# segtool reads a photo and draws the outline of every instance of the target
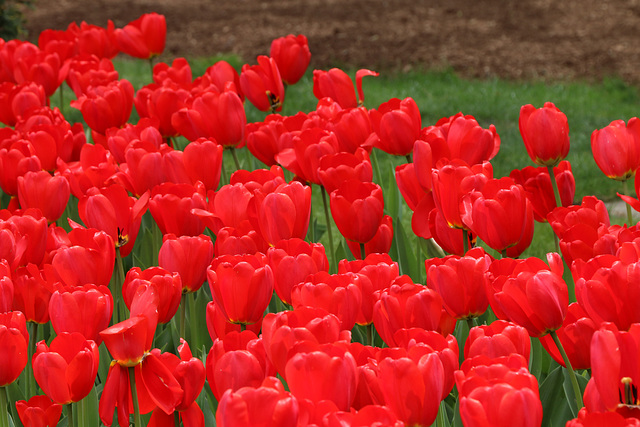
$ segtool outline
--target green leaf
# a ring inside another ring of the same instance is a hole
[[[540,398],[543,409],[543,420],[542,425],[551,427],[556,426],[564,426],[568,420],[572,418],[572,414],[568,404],[563,386],[564,380],[563,367],[559,366],[549,373],[542,383],[539,389]]]
[[[531,339],[531,348],[529,366],[529,372],[539,379],[542,371],[542,353],[545,353],[539,340],[534,338]]]
[[[93,387],[89,394],[83,399],[77,403],[75,414],[78,414],[78,425],[84,426],[99,425],[100,421],[99,416],[99,402],[96,387]]]
[[[459,397],[456,401],[453,414],[452,426],[455,427],[464,427],[462,421],[460,414],[460,406],[459,408],[460,403],[460,399]]]
[[[576,403],[576,400],[568,370],[563,367],[564,379],[563,386],[567,401],[574,419],[576,416],[577,418],[578,410]],[[584,376],[580,375],[576,372],[576,377],[581,394],[584,396],[584,391],[588,382],[588,381]]]

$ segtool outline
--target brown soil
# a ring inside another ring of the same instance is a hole
[[[168,28],[165,61],[177,56],[209,56],[221,53],[237,53],[247,62],[254,63],[257,55],[268,54],[271,40],[290,33],[307,35],[309,42],[313,68],[326,69],[335,66],[365,67],[377,70],[409,70],[413,68],[452,68],[463,76],[482,77],[497,76],[518,79],[599,79],[605,76],[619,76],[631,83],[640,83],[640,0],[591,0],[569,1],[543,0],[449,0],[440,2],[420,0],[47,0],[36,0],[36,8],[27,12],[29,37],[33,42],[44,28],[64,29],[72,20],[105,26],[107,19],[112,19],[116,26],[122,26],[144,13],[153,11],[166,15]]]

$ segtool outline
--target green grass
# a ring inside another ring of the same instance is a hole
[[[616,192],[622,192],[622,184],[605,177],[593,160],[590,145],[591,133],[617,119],[627,120],[637,114],[640,98],[637,88],[628,85],[616,78],[610,78],[598,83],[574,82],[518,82],[495,79],[485,80],[468,80],[458,77],[454,72],[445,70],[382,75],[378,77],[366,77],[364,81],[365,105],[369,108],[374,108],[393,97],[401,98],[412,97],[421,110],[423,127],[431,125],[441,118],[461,112],[473,115],[484,128],[494,124],[501,139],[500,153],[492,160],[495,177],[506,176],[514,169],[532,165],[524,147],[518,128],[519,111],[522,105],[529,104],[539,107],[549,100],[567,115],[570,127],[571,149],[567,159],[571,162],[576,182],[575,202],[579,203],[583,196],[594,195],[606,201],[616,200]],[[406,161],[378,151],[379,173],[374,169],[374,179],[385,189],[386,211],[401,222],[410,242],[415,239],[410,230],[411,213],[395,188],[394,167]],[[292,115],[300,111],[309,112],[315,109],[317,101],[313,94],[312,72],[308,71],[300,82],[287,88],[282,115]],[[122,78],[128,78],[137,89],[152,81],[149,63],[119,57],[113,61]],[[537,224],[533,245],[523,254],[543,257],[544,253],[554,250],[552,234],[547,224]],[[207,67],[223,58],[239,70],[242,64],[236,56],[190,59],[194,78],[203,74]],[[319,190],[314,188],[314,217],[317,225],[316,234],[324,231],[324,218]],[[253,169],[264,166],[252,157],[245,149],[240,154],[242,168]],[[266,114],[259,111],[246,101],[247,121],[262,121]],[[65,110],[75,121],[80,115],[67,106]],[[235,167],[228,157],[225,161],[228,172]],[[340,235],[334,227],[334,239],[338,241]],[[349,70],[349,75],[354,76],[356,70]],[[135,121],[137,116],[134,111],[131,121]],[[67,89],[65,97],[71,96]],[[57,96],[52,102],[56,106]]]

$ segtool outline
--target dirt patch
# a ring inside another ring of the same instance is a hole
[[[450,0],[446,2],[427,2],[411,0],[244,0],[222,1],[200,0],[94,0],[66,0],[50,1],[38,0],[35,9],[26,12],[31,41],[35,41],[40,31],[46,28],[64,29],[72,20],[105,26],[108,18],[121,27],[143,13],[154,11],[166,15],[168,28],[165,61],[177,56],[208,56],[220,53],[234,53],[253,64],[257,55],[268,53],[271,40],[290,33],[307,35],[312,53],[312,68],[325,69],[333,66],[364,67],[379,70],[409,70],[413,68],[452,68],[463,76],[553,80],[572,79],[598,80],[606,76],[619,76],[629,83],[640,84],[640,0],[582,0],[578,2],[546,0]]]

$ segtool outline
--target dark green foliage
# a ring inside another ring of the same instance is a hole
[[[18,38],[25,35],[25,28],[24,30],[25,19],[23,13],[24,7],[31,7],[33,4],[32,0],[0,0],[0,37],[6,41],[7,40]]]

